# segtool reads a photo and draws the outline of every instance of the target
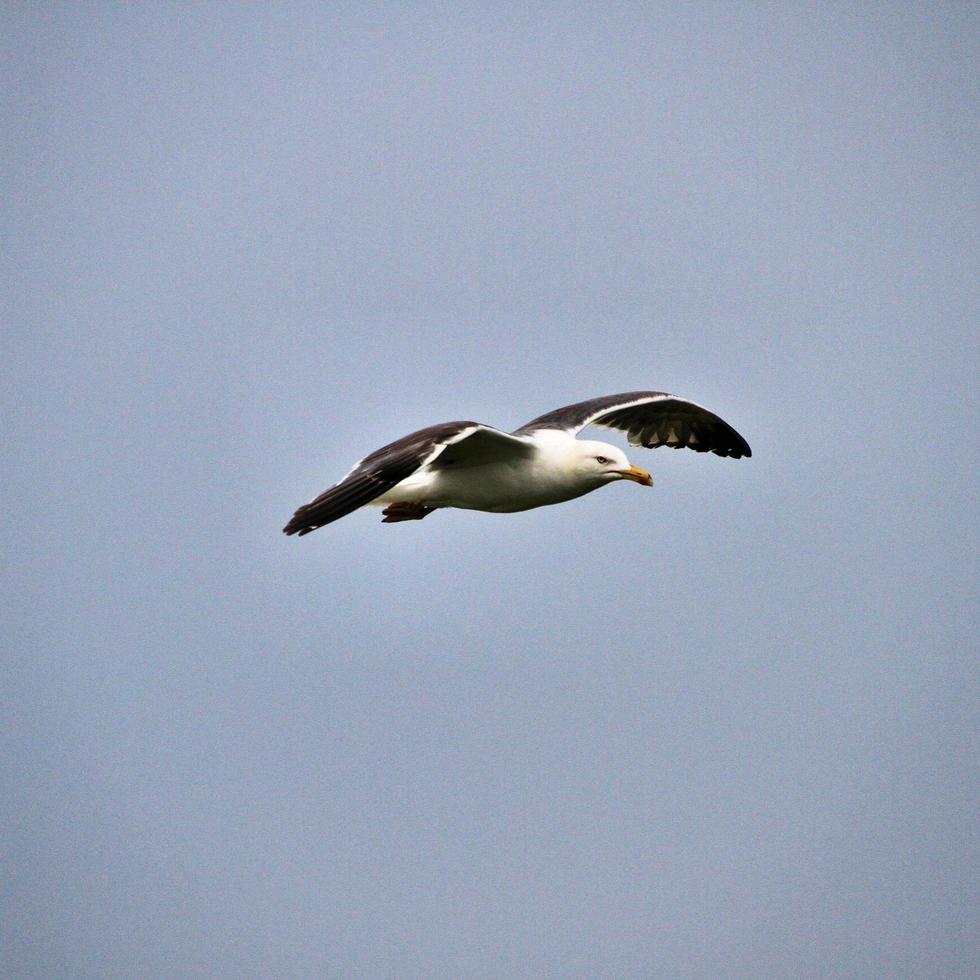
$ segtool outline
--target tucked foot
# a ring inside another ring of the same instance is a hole
[[[382,523],[392,523],[411,520],[422,520],[436,509],[415,503],[404,502],[391,504],[382,510],[383,518]]]

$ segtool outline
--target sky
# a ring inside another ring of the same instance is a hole
[[[867,978],[971,978],[980,971],[976,625],[978,13],[974,4],[665,3],[5,4],[0,12],[2,563],[0,972],[8,978]],[[754,458],[736,461],[686,452],[629,450],[656,486],[616,485],[560,506],[506,516],[452,510],[391,526],[367,509],[299,540],[280,534],[289,515],[369,451],[425,424],[468,418],[509,429],[568,402],[631,389],[669,390],[718,412],[749,440]]]

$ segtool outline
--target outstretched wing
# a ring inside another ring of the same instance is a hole
[[[358,462],[342,480],[297,510],[283,530],[286,535],[297,534],[301,536],[343,517],[380,496],[425,465],[440,468],[473,466],[509,457],[534,453],[533,444],[526,438],[510,434],[470,421],[457,421],[434,425],[410,434],[377,450]]]
[[[479,425],[468,431],[461,432],[457,437],[447,441],[440,450],[426,462],[431,470],[461,469],[533,456],[536,451],[535,443],[529,437],[508,433],[486,426]]]
[[[654,448],[664,445],[674,448],[690,448],[698,452],[712,452],[723,457],[741,458],[752,456],[751,449],[743,437],[721,418],[697,404],[667,393],[639,391],[600,397],[563,407],[538,417],[515,431],[515,435],[528,434],[541,429],[565,430],[573,434],[588,426],[595,426],[625,432],[631,445]]]

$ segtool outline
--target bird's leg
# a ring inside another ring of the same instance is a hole
[[[418,503],[402,502],[388,505],[382,512],[383,516],[382,523],[392,523],[411,520],[422,520],[436,509]]]

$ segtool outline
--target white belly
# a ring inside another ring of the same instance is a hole
[[[535,471],[524,459],[514,464],[497,463],[458,469],[420,470],[371,503],[378,505],[405,502],[417,503],[432,507],[452,507],[499,513],[515,512],[566,501],[582,495],[595,487],[570,484],[566,481],[556,481],[552,470]]]

